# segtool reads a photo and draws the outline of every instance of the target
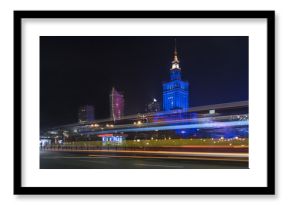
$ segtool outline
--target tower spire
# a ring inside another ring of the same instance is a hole
[[[172,66],[171,69],[180,69],[179,64],[178,56],[176,42],[176,37],[174,40],[174,58],[172,62]]]
[[[174,51],[174,55],[177,55],[177,50],[176,41],[176,37],[174,40],[174,49],[175,47]]]

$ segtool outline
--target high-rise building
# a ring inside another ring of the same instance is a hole
[[[153,101],[148,104],[147,109],[148,112],[159,112],[160,110],[160,105],[158,101],[154,98]]]
[[[90,122],[95,120],[94,107],[95,106],[89,105],[84,105],[79,108],[78,116],[79,118],[79,122],[81,123]]]
[[[116,120],[120,120],[121,118],[124,114],[124,96],[113,87],[110,96],[110,102],[111,108],[110,106],[111,114],[111,119],[112,117],[114,121]]]
[[[170,81],[166,83],[163,84],[163,110],[166,111],[177,109],[187,109],[189,105],[188,104],[188,95],[189,97],[188,91],[189,83],[181,80],[181,68],[180,68],[178,56],[176,47],[176,43],[175,41],[174,57],[171,68],[170,69]]]

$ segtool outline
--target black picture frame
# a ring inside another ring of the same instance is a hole
[[[67,195],[86,194],[96,194],[107,195],[112,194],[117,195],[121,194],[140,195],[190,195],[195,194],[202,195],[206,194],[217,195],[223,194],[232,195],[239,195],[243,194],[252,195],[256,194],[263,195],[275,194],[275,101],[275,11],[14,11],[14,194],[19,195],[27,195],[32,194],[36,195],[43,194],[41,195],[53,194],[58,195],[63,194]],[[21,144],[22,116],[22,96],[21,87],[22,83],[21,78],[22,74],[21,65],[21,31],[21,23],[23,18],[39,18],[43,19],[52,18],[138,18],[142,19],[151,18],[220,18],[225,19],[229,18],[238,19],[246,19],[250,18],[267,20],[267,113],[267,186],[265,187],[23,187],[21,182],[22,178]]]

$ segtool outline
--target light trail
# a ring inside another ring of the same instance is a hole
[[[154,156],[150,155],[144,156],[137,156],[125,155],[119,156],[111,155],[107,155],[99,154],[101,155],[97,155],[79,156],[69,156],[47,157],[43,157],[43,159],[90,159],[109,158],[118,158],[137,159],[162,159],[185,160],[191,160],[210,161],[222,161],[241,162],[248,162],[248,159],[246,158],[234,158],[210,157],[192,157],[172,156]]]
[[[197,112],[206,110],[217,109],[228,109],[233,108],[248,107],[248,101],[237,101],[239,102],[234,102],[226,103],[216,104],[201,106],[191,107],[186,110],[177,110],[169,111],[165,112],[165,111],[157,113],[153,112],[154,113],[142,113],[124,116],[121,118],[122,120],[127,119],[141,119],[139,118],[143,116],[146,117],[152,117],[156,115],[157,114],[165,115],[168,114],[172,114],[190,112]],[[114,120],[111,118],[107,118],[105,119],[95,120],[95,121],[87,123],[81,123],[83,124],[77,123],[73,123],[60,126],[58,126],[51,128],[51,130],[63,128],[75,127],[80,126],[80,127],[84,126],[88,126],[92,124],[98,123],[102,123],[112,121]]]
[[[248,115],[247,114],[243,114],[239,115],[228,115],[224,116],[206,117],[193,118],[185,119],[171,119],[169,120],[152,122],[148,123],[148,122],[135,125],[136,124],[130,124],[132,123],[119,125],[114,125],[114,128],[106,127],[103,128],[99,127],[98,128],[90,127],[91,130],[97,131],[103,131],[103,129],[108,130],[114,130],[124,128],[135,128],[136,126],[139,127],[148,127],[153,126],[151,127],[170,125],[177,125],[183,123],[189,124],[208,123],[214,123],[212,122],[221,123],[229,121],[227,120],[234,121],[241,121],[240,119],[243,118],[244,118],[243,122],[244,121],[248,118]],[[240,120],[233,120],[235,119],[239,119]]]
[[[68,150],[70,151],[64,150],[53,150],[51,151],[58,152],[98,152],[117,153],[125,153],[152,154],[157,154],[170,156],[174,155],[179,156],[189,156],[208,157],[219,157],[238,158],[248,158],[250,154],[246,153],[230,153],[210,152],[185,152],[165,151],[142,151],[122,150]]]
[[[195,124],[175,125],[160,126],[144,127],[135,127],[119,129],[113,129],[109,130],[97,131],[88,132],[88,133],[103,134],[111,133],[128,132],[135,132],[150,131],[170,130],[183,129],[202,128],[220,128],[238,126],[248,126],[248,120],[242,120],[244,121],[240,121],[220,122],[212,122],[200,124]]]
[[[206,146],[202,145],[180,145],[182,146],[178,146],[178,148],[198,148],[213,149],[219,149],[224,148],[222,149],[231,148],[248,148],[248,146],[236,145],[229,146],[219,145],[210,145]],[[176,146],[162,146],[162,148],[176,148]]]

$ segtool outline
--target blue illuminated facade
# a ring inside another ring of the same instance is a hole
[[[188,82],[182,81],[181,78],[181,69],[179,66],[179,62],[177,54],[176,47],[175,46],[174,59],[172,62],[172,66],[170,70],[170,80],[172,81],[163,84],[163,109],[164,111],[168,111],[176,109],[185,109],[185,110],[189,107],[188,102],[188,96],[189,98],[188,89],[189,85]]]

